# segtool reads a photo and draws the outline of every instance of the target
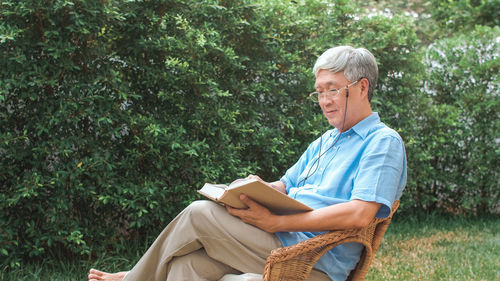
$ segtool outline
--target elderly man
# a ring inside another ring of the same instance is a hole
[[[262,273],[267,255],[275,248],[291,245],[329,230],[364,227],[375,217],[387,217],[394,202],[399,198],[406,183],[406,157],[402,139],[396,132],[381,122],[377,113],[372,112],[370,103],[378,76],[378,69],[375,58],[367,49],[339,46],[328,50],[319,57],[313,69],[316,79],[316,91],[309,95],[312,100],[317,101],[330,125],[334,127],[312,142],[302,156],[285,174],[280,180],[267,184],[313,208],[313,211],[289,215],[277,215],[242,194],[241,199],[248,205],[248,209],[224,208],[210,201],[197,201],[186,208],[167,226],[150,248],[131,271],[110,274],[91,269],[88,280],[135,280],[139,281],[160,280],[220,280],[225,274],[251,272]],[[317,263],[310,276],[310,280],[344,280],[357,263],[363,248],[361,244],[351,243],[338,246],[326,253]],[[250,175],[249,178],[256,178],[262,181],[258,176]]]

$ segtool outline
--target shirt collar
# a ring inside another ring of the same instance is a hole
[[[368,134],[373,127],[377,124],[380,123],[380,118],[377,112],[374,112],[368,116],[364,119],[359,122],[350,129],[354,131],[354,132],[358,134],[362,139],[365,139]]]
[[[368,134],[373,127],[374,126],[379,123],[380,123],[380,118],[377,112],[374,112],[359,122],[346,132],[346,133],[351,134],[351,132],[353,132],[357,134],[363,139],[365,139]],[[331,134],[338,134],[338,130],[334,129]]]

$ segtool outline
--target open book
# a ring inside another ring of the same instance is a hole
[[[228,186],[221,184],[214,184],[206,183],[198,192],[203,195],[212,200],[219,203],[228,205],[235,208],[248,208],[238,197],[243,193],[253,200],[266,207],[272,212],[278,214],[289,214],[313,210],[309,207],[271,187],[255,179],[242,179],[234,182]]]

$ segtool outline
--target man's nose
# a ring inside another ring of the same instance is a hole
[[[320,105],[326,106],[334,103],[333,99],[326,97],[321,97],[319,101]]]

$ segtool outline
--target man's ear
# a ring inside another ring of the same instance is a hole
[[[367,78],[363,78],[359,81],[361,90],[361,96],[364,97],[368,98],[368,96],[369,82]]]

